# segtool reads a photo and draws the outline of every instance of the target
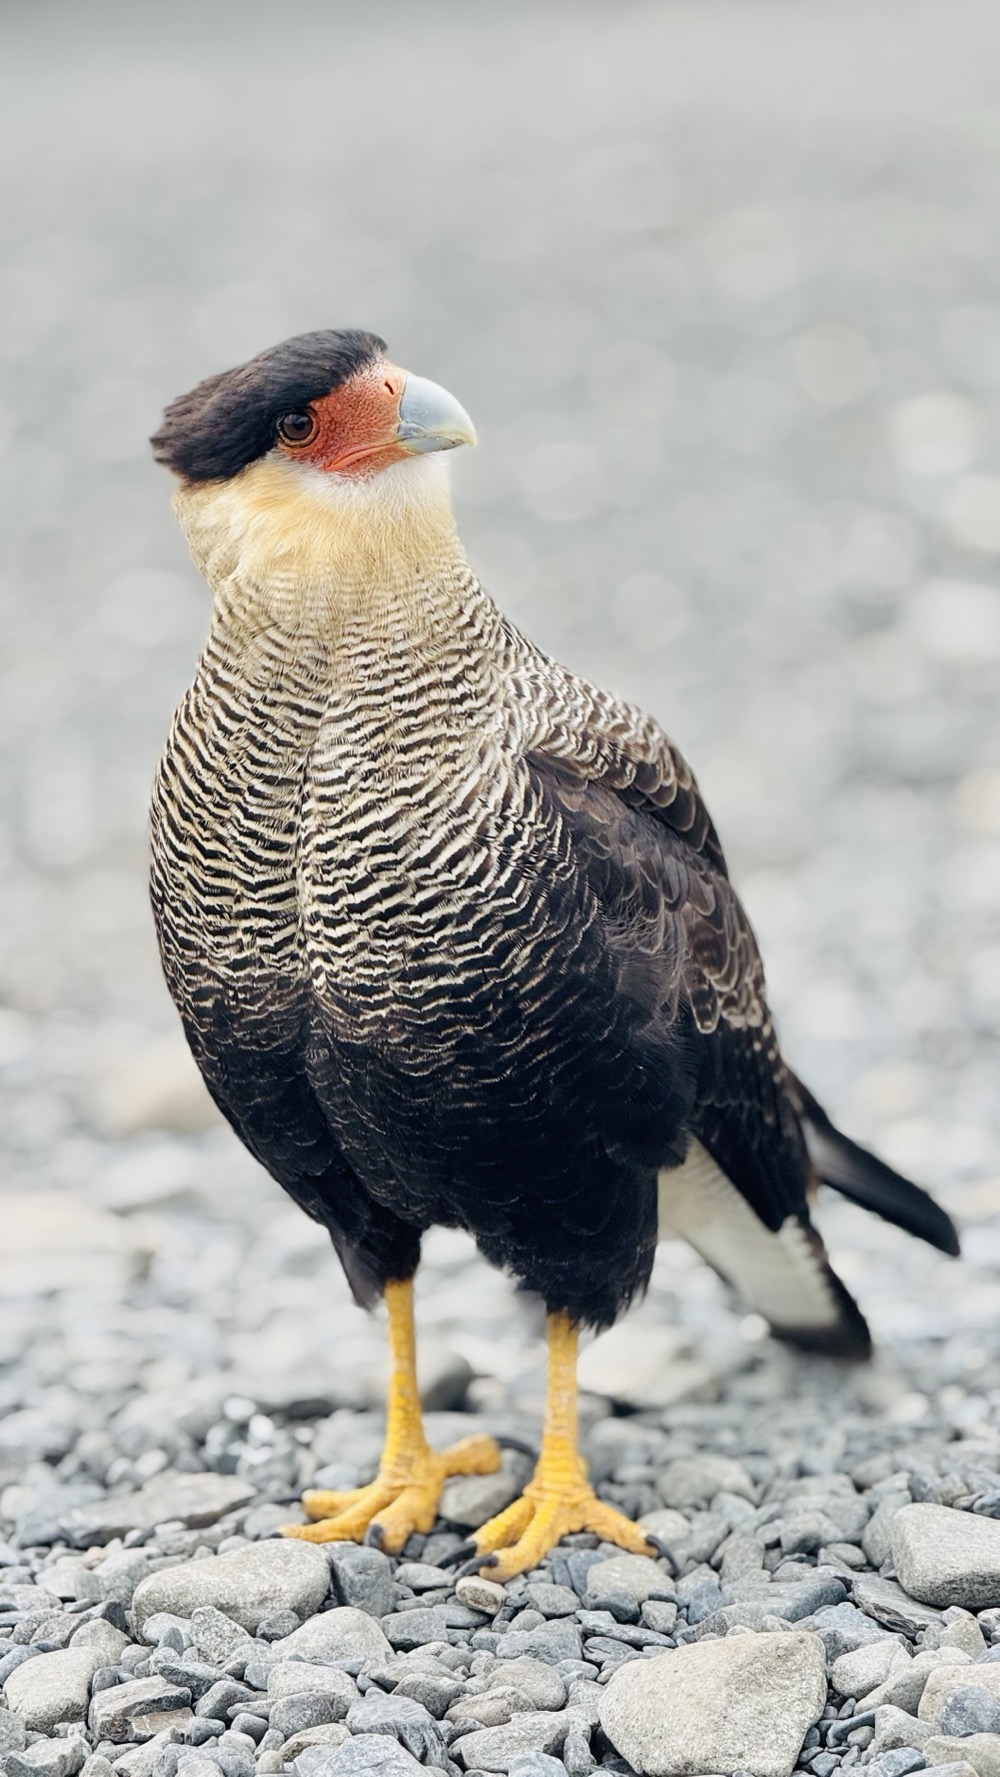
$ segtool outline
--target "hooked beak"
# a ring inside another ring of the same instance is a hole
[[[471,420],[462,406],[447,390],[429,379],[406,373],[406,379],[399,405],[399,417],[396,440],[401,449],[408,454],[419,454],[452,449],[464,444],[475,445],[476,436]]]

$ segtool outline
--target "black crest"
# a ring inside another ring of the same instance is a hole
[[[151,440],[156,459],[191,482],[228,479],[274,446],[276,424],[281,415],[328,394],[364,366],[386,353],[386,343],[374,333],[350,329],[317,331],[292,338],[233,369],[212,376],[167,406],[161,428]]]

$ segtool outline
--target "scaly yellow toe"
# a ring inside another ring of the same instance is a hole
[[[477,1554],[490,1558],[484,1561],[483,1573],[503,1583],[518,1574],[535,1568],[563,1536],[587,1530],[631,1553],[650,1554],[650,1546],[645,1534],[634,1522],[597,1497],[588,1482],[581,1462],[571,1465],[544,1451],[534,1477],[513,1505],[480,1528],[473,1538]]]
[[[388,1553],[398,1553],[414,1531],[425,1534],[433,1528],[443,1484],[452,1476],[496,1473],[501,1463],[500,1449],[490,1437],[470,1437],[439,1453],[423,1442],[422,1432],[419,1438],[409,1437],[398,1450],[385,1453],[378,1475],[370,1485],[346,1492],[308,1491],[303,1495],[302,1506],[312,1523],[283,1527],[281,1534],[313,1542],[373,1540]]]

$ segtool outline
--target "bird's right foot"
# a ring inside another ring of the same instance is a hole
[[[374,1481],[364,1487],[342,1492],[310,1490],[303,1495],[302,1506],[311,1523],[284,1527],[280,1534],[314,1542],[365,1540],[393,1554],[400,1552],[412,1532],[428,1533],[433,1527],[441,1492],[447,1478],[460,1475],[483,1475],[497,1472],[501,1463],[501,1451],[493,1439],[481,1435],[467,1438],[441,1452],[432,1450],[420,1436],[382,1464]]]

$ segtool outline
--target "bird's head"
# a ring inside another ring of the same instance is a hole
[[[438,384],[400,369],[388,357],[385,342],[371,332],[329,329],[292,338],[236,368],[210,377],[171,404],[152,443],[156,458],[178,475],[177,509],[197,560],[211,582],[246,568],[257,582],[275,574],[287,584],[290,574],[306,586],[346,572],[364,582],[388,570],[401,552],[416,566],[439,534],[454,535],[441,453],[476,439],[470,419],[457,400]]]

